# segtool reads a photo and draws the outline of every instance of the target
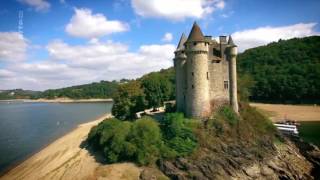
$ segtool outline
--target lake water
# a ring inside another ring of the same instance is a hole
[[[25,159],[40,150],[48,144],[69,132],[80,124],[91,121],[106,113],[111,111],[112,103],[33,103],[13,102],[9,104],[5,102],[0,102],[0,173],[17,163]]]
[[[300,122],[301,125],[299,127],[299,136],[305,141],[310,142],[320,147],[320,121],[313,122],[309,121],[311,122]]]

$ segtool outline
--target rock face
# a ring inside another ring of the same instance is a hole
[[[280,143],[275,146],[275,150],[272,155],[258,160],[249,154],[252,154],[236,147],[222,147],[222,151],[228,156],[215,156],[218,155],[211,151],[203,152],[192,159],[188,158],[180,158],[174,161],[166,161],[160,162],[159,167],[166,175],[172,179],[197,179],[201,180],[208,179],[271,179],[269,180],[278,179],[317,179],[312,176],[312,171],[315,166],[301,154],[295,144],[290,141],[286,141],[285,143]],[[320,150],[316,149],[312,153],[318,157],[318,164]]]

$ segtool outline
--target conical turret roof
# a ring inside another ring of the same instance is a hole
[[[196,22],[194,22],[193,26],[189,35],[187,41],[190,42],[205,41],[205,39],[202,32],[200,28]]]
[[[184,33],[181,35],[181,37],[179,43],[177,47],[176,51],[179,51],[184,49],[184,44],[187,40],[187,39]]]
[[[234,43],[232,38],[230,34],[229,36],[228,43],[228,45],[232,46],[236,46]]]

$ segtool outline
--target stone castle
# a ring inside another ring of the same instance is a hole
[[[224,104],[230,104],[234,111],[238,113],[237,86],[236,60],[237,52],[237,48],[230,35],[227,42],[227,36],[219,36],[219,43],[210,36],[204,36],[199,26],[195,22],[187,39],[183,33],[175,53],[174,64],[176,80],[176,101],[177,111],[185,113],[188,117],[208,117],[214,109]]]

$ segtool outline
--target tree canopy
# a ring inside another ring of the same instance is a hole
[[[254,84],[251,90],[251,100],[258,101],[276,102],[283,103],[320,103],[320,53],[319,49],[320,45],[320,36],[310,36],[312,37],[296,38],[288,40],[280,40],[267,45],[247,50],[238,56],[238,70],[240,75],[246,74],[252,77]]]

